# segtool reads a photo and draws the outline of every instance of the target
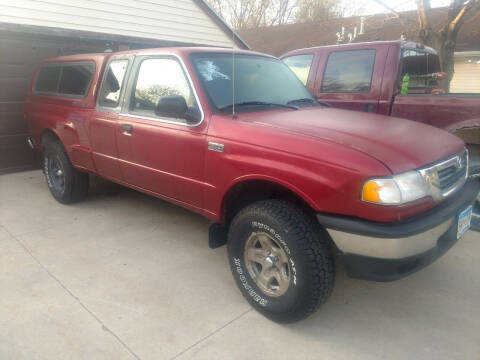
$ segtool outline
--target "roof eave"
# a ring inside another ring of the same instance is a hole
[[[235,44],[241,48],[248,50],[250,49],[249,45],[222,19],[205,0],[194,0],[197,4],[226,34],[231,34],[234,40]]]

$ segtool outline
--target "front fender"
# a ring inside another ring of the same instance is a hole
[[[309,148],[309,154],[301,155],[251,144],[239,143],[231,140],[221,139],[225,146],[225,152],[207,152],[206,161],[206,182],[214,186],[206,188],[205,199],[205,209],[211,218],[221,219],[223,212],[223,204],[227,193],[236,185],[242,182],[253,180],[267,181],[287,189],[305,201],[315,211],[351,215],[355,214],[361,187],[365,178],[373,173],[383,177],[391,173],[378,161],[364,154],[345,147],[329,144],[336,149],[328,151],[316,142]],[[320,159],[311,155],[316,152],[323,153],[326,159]],[[336,156],[334,161],[326,158],[334,151]]]

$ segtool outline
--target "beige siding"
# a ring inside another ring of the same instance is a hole
[[[61,28],[128,36],[180,42],[229,47],[232,43],[231,38],[192,0],[0,0],[0,22]]]
[[[456,93],[480,93],[480,64],[472,63],[468,63],[463,59],[459,59],[455,65],[455,73],[451,83],[450,91]]]

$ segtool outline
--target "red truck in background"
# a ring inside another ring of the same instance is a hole
[[[319,101],[327,102],[333,107],[385,115],[408,119],[431,125],[453,133],[466,142],[470,156],[470,177],[480,176],[480,94],[468,94],[444,93],[434,76],[441,71],[439,59],[435,50],[417,43],[401,41],[383,41],[381,42],[356,43],[300,49],[286,53],[281,58],[297,75]],[[409,83],[405,92],[401,93],[402,81],[407,73],[410,78]],[[480,228],[479,223],[479,208],[477,203],[476,216],[476,229]]]
[[[25,108],[30,133],[29,144],[43,153],[43,170],[50,193],[61,203],[70,204],[87,198],[90,173],[182,206],[211,219],[210,246],[214,247],[227,243],[231,271],[240,290],[254,308],[274,321],[291,322],[304,318],[316,310],[332,293],[335,277],[335,255],[341,256],[350,276],[379,281],[391,281],[408,275],[428,265],[451,248],[469,228],[474,200],[478,193],[480,184],[468,177],[468,155],[463,141],[445,131],[408,120],[329,108],[320,104],[283,62],[270,56],[251,52],[209,48],[164,48],[104,54],[86,54],[53,58],[43,61],[34,73]]]

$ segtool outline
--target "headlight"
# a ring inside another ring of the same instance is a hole
[[[376,179],[369,179],[364,185],[362,191],[362,199],[363,201],[386,205],[399,205],[425,197],[429,195],[428,187],[424,179],[420,173],[416,171],[411,171],[402,174],[396,175],[390,178]]]

